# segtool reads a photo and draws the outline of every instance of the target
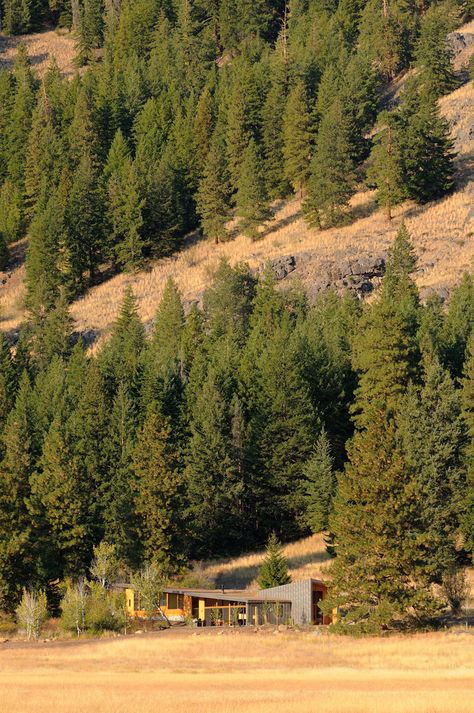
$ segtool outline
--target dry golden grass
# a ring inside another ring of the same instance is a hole
[[[52,58],[56,59],[61,73],[65,76],[72,76],[77,70],[74,65],[74,58],[76,54],[76,43],[72,34],[66,31],[46,31],[38,33],[21,36],[0,36],[0,68],[12,69],[16,56],[19,43],[26,44],[33,70],[41,77],[45,72]]]
[[[473,204],[474,180],[474,139],[470,134],[474,105],[473,85],[471,81],[441,100],[442,111],[451,122],[457,151],[458,185],[456,192],[437,203],[420,206],[407,203],[397,208],[394,220],[389,224],[374,202],[374,192],[361,190],[352,200],[354,222],[345,227],[323,231],[310,230],[302,219],[300,201],[280,202],[274,206],[274,218],[267,225],[261,239],[253,243],[242,235],[227,243],[216,246],[203,240],[191,240],[178,255],[154,262],[150,270],[133,275],[122,274],[95,288],[72,305],[72,314],[79,332],[91,330],[106,338],[115,318],[125,287],[131,285],[136,295],[142,319],[147,322],[153,319],[167,278],[171,276],[176,280],[186,301],[199,299],[220,259],[225,256],[233,264],[244,261],[254,268],[275,257],[311,252],[311,266],[302,280],[304,286],[309,286],[322,263],[329,261],[337,263],[344,258],[383,253],[388,248],[401,221],[406,221],[421,261],[417,281],[422,291],[451,287],[458,282],[463,272],[472,270],[474,261],[474,211]],[[24,316],[21,304],[23,292],[21,270],[2,291],[0,298],[1,329],[6,331],[18,327]],[[466,63],[473,51],[473,46],[463,53],[462,61]],[[460,29],[464,32],[474,32],[474,22]]]
[[[289,571],[294,581],[311,577],[316,578],[324,578],[328,563],[330,559],[326,551],[323,535],[317,534],[289,544],[284,547],[284,553],[288,562]],[[220,584],[255,589],[259,568],[265,555],[264,551],[251,553],[232,559],[214,560],[203,564],[203,574]]]
[[[319,633],[255,633],[239,630],[222,633],[203,631],[194,636],[188,630],[174,630],[156,635],[90,643],[54,646],[46,644],[21,648],[13,646],[0,652],[1,710],[10,713],[155,713],[292,713],[442,713],[471,713],[474,708],[474,638],[470,632],[352,640]]]

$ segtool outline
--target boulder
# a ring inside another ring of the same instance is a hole
[[[272,260],[270,263],[271,268],[274,275],[277,280],[281,280],[285,278],[292,272],[296,269],[297,261],[295,256],[285,256]]]

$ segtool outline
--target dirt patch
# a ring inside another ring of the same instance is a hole
[[[14,66],[19,44],[24,43],[27,47],[32,67],[39,76],[43,76],[49,65],[52,58],[55,58],[61,73],[67,77],[73,76],[77,70],[74,64],[74,58],[76,54],[76,42],[74,36],[68,31],[46,31],[39,33],[21,36],[0,36],[0,68],[10,70]]]

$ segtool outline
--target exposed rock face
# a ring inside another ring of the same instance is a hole
[[[470,33],[464,34],[456,31],[451,33],[447,36],[448,44],[452,50],[455,56],[461,53],[466,47],[470,47],[474,42],[474,34]]]
[[[294,256],[284,256],[269,262],[274,275],[276,280],[281,280],[285,278],[292,272],[296,269],[297,263],[297,258]]]
[[[365,297],[374,291],[380,284],[385,271],[385,255],[359,257],[352,259],[345,259],[339,262],[328,262],[320,266],[315,275],[310,253],[303,253],[297,256],[285,256],[269,262],[275,277],[279,281],[287,278],[291,273],[294,278],[301,277],[308,288],[308,297],[313,300],[320,291],[331,288],[341,292],[347,289],[354,291],[361,298]]]

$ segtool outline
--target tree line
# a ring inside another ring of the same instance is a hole
[[[446,35],[470,11],[453,3],[365,2],[360,3],[311,1],[183,0],[51,0],[47,1],[3,0],[1,13],[5,31],[26,31],[10,19],[30,14],[32,23],[63,22],[74,28],[78,41],[78,63],[86,67],[70,81],[62,78],[54,60],[40,83],[30,66],[26,50],[21,45],[13,72],[0,71],[0,262],[7,265],[8,245],[26,234],[29,239],[27,266],[28,305],[37,321],[62,299],[70,301],[111,270],[140,268],[148,258],[165,256],[180,246],[183,235],[200,226],[213,242],[230,239],[229,220],[236,215],[241,232],[257,240],[274,199],[301,195],[307,222],[323,229],[350,219],[348,202],[361,182],[376,188],[378,199],[391,218],[392,207],[407,197],[422,203],[440,197],[454,187],[453,148],[446,121],[440,116],[437,99],[457,85]],[[379,114],[381,89],[396,73],[415,66],[397,108]]]
[[[422,305],[412,276],[417,263],[406,229],[401,227],[391,251],[381,292],[373,303],[363,305],[349,293],[322,292],[312,306],[300,290],[278,290],[270,268],[258,279],[243,265],[220,264],[200,307],[194,303],[186,311],[174,281],[168,281],[150,334],[147,338],[132,291],[127,289],[109,341],[94,357],[87,354],[81,341],[72,344],[67,305],[40,337],[21,337],[13,356],[3,336],[0,342],[0,594],[3,607],[12,607],[23,586],[49,587],[54,581],[87,574],[93,547],[104,541],[116,547],[118,557],[133,571],[151,560],[170,572],[179,572],[191,560],[243,551],[264,543],[273,531],[282,541],[327,529],[330,550],[337,555],[333,571],[336,600],[361,619],[369,613],[386,621],[411,611],[421,618],[435,605],[430,588],[458,570],[473,549],[473,528],[472,403],[474,368],[474,282],[467,274],[453,292],[447,310],[436,295]]]

